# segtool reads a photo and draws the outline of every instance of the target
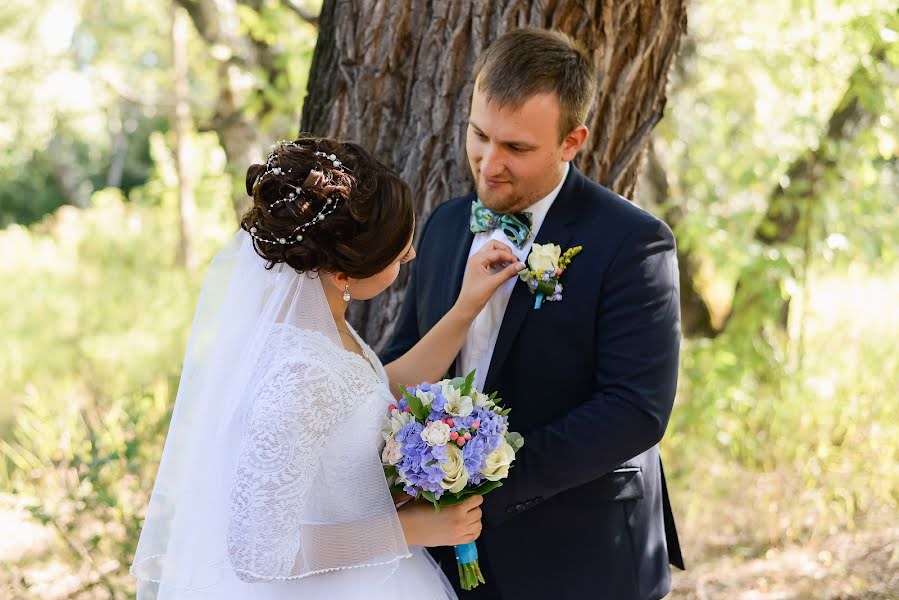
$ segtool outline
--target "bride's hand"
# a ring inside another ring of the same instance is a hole
[[[473,319],[486,304],[499,286],[522,271],[526,267],[512,252],[509,246],[496,240],[492,240],[468,259],[461,290],[455,305]]]
[[[482,527],[481,521],[482,513],[480,506],[484,498],[479,495],[472,495],[456,505],[442,507],[438,513],[432,504],[425,502],[410,502],[398,510],[401,525],[408,545],[431,547],[459,545],[475,541],[480,534]]]

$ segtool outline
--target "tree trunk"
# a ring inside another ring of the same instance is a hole
[[[681,326],[685,337],[715,337],[719,332],[714,325],[710,308],[696,283],[700,265],[695,256],[685,251],[683,246],[679,245],[677,249],[681,305]],[[670,203],[671,194],[667,172],[657,152],[657,140],[651,139],[647,145],[645,162],[635,189],[635,202],[643,208],[659,216],[675,231],[684,214],[683,206]]]
[[[754,241],[766,247],[788,246],[800,249],[807,256],[811,249],[809,237],[812,231],[809,220],[814,218],[821,185],[828,171],[838,167],[834,158],[835,146],[851,141],[878,117],[862,99],[862,95],[878,87],[873,81],[875,72],[886,60],[886,52],[884,46],[876,46],[851,74],[847,90],[829,119],[827,127],[815,147],[804,152],[790,165],[785,175],[770,193],[767,211],[754,232]],[[739,314],[750,309],[761,297],[762,286],[767,289],[780,289],[784,276],[783,271],[760,268],[758,264],[751,264],[740,276],[736,285],[731,309],[725,320],[725,327]],[[766,309],[782,328],[786,326],[789,313],[789,299],[785,299],[776,307]],[[799,229],[804,220],[806,225]],[[799,235],[800,230],[806,237]]]
[[[194,194],[194,180],[190,164],[190,142],[191,120],[188,98],[188,73],[187,38],[189,22],[186,14],[180,6],[173,4],[171,8],[172,16],[171,40],[172,44],[172,62],[174,82],[174,111],[172,123],[174,138],[174,149],[175,169],[177,176],[177,188],[180,238],[177,256],[179,262],[187,269],[193,271],[196,267],[197,258],[193,238],[196,225],[196,208]]]
[[[57,133],[50,139],[47,150],[49,159],[53,167],[53,175],[67,203],[80,208],[86,208],[90,206],[93,189],[91,182],[85,175],[72,154],[70,144],[65,142],[58,133],[62,127],[58,124],[54,129]]]
[[[263,0],[174,0],[186,10],[199,34],[210,46],[219,49],[214,54],[219,87],[213,120],[207,127],[217,133],[227,158],[228,170],[234,183],[232,191],[232,205],[237,221],[250,206],[250,200],[245,193],[245,169],[262,156],[258,124],[273,107],[263,101],[255,116],[246,111],[245,103],[238,100],[238,79],[249,70],[260,67],[268,80],[273,80],[278,70],[274,49],[256,42],[242,32],[237,12],[239,5],[244,5],[258,12]]]
[[[591,136],[576,163],[586,174],[623,195],[630,196],[636,180],[640,156],[651,131],[663,114],[667,73],[686,25],[686,0],[622,0],[615,2],[550,2],[515,0],[388,2],[376,0],[325,0],[320,17],[318,40],[309,79],[308,95],[303,106],[301,132],[356,140],[396,170],[410,184],[418,201],[419,223],[423,223],[437,204],[470,191],[472,184],[464,152],[466,124],[472,90],[471,72],[474,62],[483,49],[505,32],[525,25],[563,30],[582,43],[593,54],[599,83],[595,107],[588,120]],[[351,307],[350,317],[363,336],[379,350],[390,336],[408,274],[404,273],[398,283],[372,301]]]

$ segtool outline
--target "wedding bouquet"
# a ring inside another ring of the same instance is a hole
[[[475,374],[473,370],[467,377],[443,380],[402,389],[403,396],[399,403],[388,405],[388,417],[383,433],[385,444],[382,453],[382,462],[393,492],[401,492],[430,501],[438,511],[440,507],[456,504],[472,494],[484,494],[502,485],[517,452],[524,444],[522,436],[508,430],[508,416],[510,409],[501,408],[495,392],[488,396],[473,387]],[[467,590],[485,582],[478,563],[476,546],[474,542],[455,547],[462,588]]]

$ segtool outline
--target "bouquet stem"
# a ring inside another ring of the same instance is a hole
[[[460,583],[463,590],[470,590],[485,582],[484,578],[479,566],[477,547],[475,543],[473,542],[467,544],[455,546],[454,548],[459,570]]]

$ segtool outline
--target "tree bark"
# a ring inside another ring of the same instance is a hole
[[[464,150],[465,133],[472,89],[471,72],[476,58],[493,40],[513,28],[533,26],[562,30],[581,42],[592,55],[597,69],[598,89],[595,105],[587,123],[592,135],[575,162],[584,173],[626,197],[632,193],[639,167],[639,159],[649,135],[663,113],[668,70],[686,26],[686,0],[622,0],[615,2],[567,2],[527,0],[488,0],[396,2],[373,0],[325,0],[320,18],[319,32],[300,129],[305,133],[356,140],[396,170],[410,184],[418,201],[419,224],[424,222],[435,206],[449,198],[469,192],[472,185]],[[350,319],[376,350],[384,346],[391,333],[408,275],[404,273],[398,283],[372,301],[351,307]]]

